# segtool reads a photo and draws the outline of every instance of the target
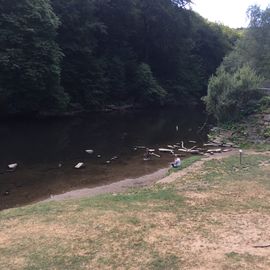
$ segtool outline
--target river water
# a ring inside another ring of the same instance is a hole
[[[205,113],[200,109],[186,109],[181,109],[119,113],[94,114],[65,119],[1,121],[0,132],[0,210],[26,204],[45,199],[52,195],[61,194],[73,190],[98,186],[129,178],[134,178],[154,172],[161,168],[167,167],[174,157],[169,154],[161,154],[161,158],[152,157],[149,161],[143,161],[143,155],[146,150],[134,148],[138,146],[145,146],[151,148],[167,147],[168,144],[172,145],[184,141],[186,147],[195,145],[188,141],[196,141],[198,146],[207,140],[207,130],[199,131],[206,119]],[[17,169],[13,172],[7,171],[7,164],[18,163]],[[79,162],[85,162],[85,168],[77,170],[73,167]],[[88,149],[93,149],[94,153],[90,155],[84,151]],[[115,156],[118,159],[112,160]]]

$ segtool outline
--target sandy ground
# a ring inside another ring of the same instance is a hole
[[[63,194],[51,196],[52,197],[44,201],[57,201],[71,199],[87,197],[90,197],[102,194],[123,192],[128,189],[131,188],[148,186],[155,183],[159,180],[165,177],[168,171],[168,168],[163,168],[154,173],[137,178],[133,179],[127,179],[107,185],[102,186],[93,188],[87,188],[71,191]]]

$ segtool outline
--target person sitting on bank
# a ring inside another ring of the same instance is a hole
[[[178,156],[174,161],[175,162],[171,163],[171,166],[174,168],[179,168],[181,165],[181,160]]]

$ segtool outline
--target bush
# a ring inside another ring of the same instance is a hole
[[[265,111],[269,109],[270,107],[270,96],[264,96],[260,101],[260,106],[259,104],[260,108],[260,111]]]
[[[259,85],[262,81],[262,78],[255,73],[248,65],[238,69],[234,74],[227,73],[224,68],[221,66],[218,70],[215,76],[210,79],[208,87],[208,96],[204,99],[206,103],[207,109],[219,122],[231,122],[239,120],[242,117],[251,113],[255,110],[258,105],[259,101],[262,97],[262,93],[257,89]]]

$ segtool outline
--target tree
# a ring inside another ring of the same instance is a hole
[[[184,7],[188,4],[192,3],[192,1],[190,0],[172,0],[172,2],[180,7]]]
[[[137,100],[135,100],[142,104],[159,105],[161,105],[164,101],[165,95],[166,97],[166,92],[158,83],[154,77],[151,70],[150,66],[144,63],[142,63],[138,68],[136,75],[136,82],[134,90],[135,92],[136,90]]]
[[[206,90],[206,81],[220,63],[224,55],[231,47],[231,37],[224,28],[208,22],[184,7],[192,1],[188,0],[23,0],[0,0],[0,103],[2,112],[13,113],[27,113],[65,109],[68,103],[68,110],[76,109],[91,110],[101,109],[109,104],[122,105],[136,102],[142,106],[164,104],[181,104],[191,100],[199,100]]]
[[[264,10],[260,9],[257,5],[249,7],[248,14],[250,20],[249,27],[242,45],[242,50],[244,53],[246,59],[250,59],[249,61],[254,68],[255,68],[257,72],[261,74],[270,80],[270,6]]]
[[[218,68],[216,75],[211,77],[208,87],[208,94],[205,99],[208,111],[220,122],[232,122],[238,120],[243,116],[247,114],[252,112],[257,105],[259,101],[262,97],[261,92],[257,90],[258,87],[262,81],[262,78],[255,73],[250,67],[246,65],[240,68],[233,74],[229,73],[222,67]]]
[[[208,85],[208,96],[205,98],[208,111],[214,115],[220,122],[237,120],[242,116],[252,112],[259,106],[262,93],[257,90],[264,80],[270,78],[270,7],[262,10],[257,6],[251,6],[248,11],[250,21],[249,26],[246,30],[242,32],[241,38],[237,42],[234,50],[227,55],[218,69],[216,75],[211,78]]]
[[[57,110],[61,110],[65,109],[68,102],[68,97],[60,86],[60,65],[62,54],[56,42],[56,31],[59,25],[59,21],[53,11],[49,0],[0,0],[0,104],[2,113],[37,113],[42,111]]]
[[[270,8],[266,8],[266,10],[262,10],[257,6],[251,6],[248,11],[250,22],[249,27],[244,31],[242,36],[238,41],[233,51],[228,55],[224,59],[222,64],[228,72],[233,72],[239,68],[247,64],[253,68],[256,72],[266,78],[270,79]]]
[[[107,94],[107,84],[105,76],[105,65],[104,61],[95,55],[95,50],[97,49],[98,43],[96,36],[106,34],[106,27],[95,17],[96,7],[96,1],[92,0],[52,0],[52,5],[56,14],[60,18],[61,24],[58,31],[58,36],[57,40],[65,56],[62,65],[62,75],[61,82],[66,91],[70,94],[72,103],[76,103],[87,109],[95,108],[104,102]]]

